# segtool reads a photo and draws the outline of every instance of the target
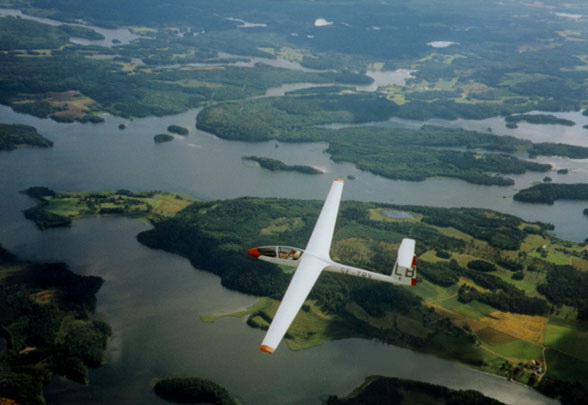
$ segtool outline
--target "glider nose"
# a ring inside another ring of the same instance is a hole
[[[257,258],[261,255],[258,249],[257,248],[253,248],[247,251],[248,252],[246,253],[255,258]]]

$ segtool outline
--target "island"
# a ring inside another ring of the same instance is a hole
[[[0,246],[0,337],[6,341],[6,349],[0,356],[0,402],[39,405],[45,404],[42,388],[58,375],[82,384],[88,384],[88,368],[99,367],[103,362],[103,354],[112,331],[106,323],[93,319],[91,315],[96,306],[96,295],[104,280],[94,276],[83,276],[72,273],[64,263],[36,263],[19,259]]]
[[[387,403],[398,405],[429,404],[449,404],[488,405],[500,405],[504,403],[472,390],[455,390],[434,384],[390,377],[376,376],[371,376],[366,378],[363,384],[345,397],[330,396],[323,401],[323,405],[353,405]]]
[[[298,172],[304,174],[323,174],[322,171],[310,166],[304,165],[287,165],[282,161],[265,157],[253,156],[242,156],[243,161],[244,160],[256,162],[260,167],[273,171],[293,171]]]
[[[185,136],[189,134],[189,130],[187,128],[176,125],[169,125],[167,129],[168,132],[173,133],[179,135]]]
[[[155,144],[159,144],[167,142],[173,141],[174,137],[172,135],[166,134],[158,134],[153,137]]]
[[[8,124],[0,123],[0,151],[5,150],[13,150],[20,146],[34,146],[44,148],[48,148],[53,146],[53,142],[40,135],[34,127],[20,124]]]
[[[512,115],[505,117],[505,120],[508,128],[517,128],[517,123],[524,121],[531,124],[542,125],[555,125],[574,126],[575,122],[567,119],[559,118],[553,115],[547,114],[520,114],[518,115]]]
[[[543,184],[537,184],[525,189],[518,191],[513,197],[514,200],[522,202],[552,204],[557,200],[588,200],[588,184],[583,183],[573,184],[541,183]]]
[[[38,228],[42,230],[50,228],[71,226],[72,219],[98,215],[120,215],[148,222],[153,222],[163,217],[171,215],[186,207],[193,201],[192,197],[162,192],[135,192],[123,189],[111,191],[79,193],[71,192],[58,193],[46,187],[31,187],[21,192],[37,201],[37,205],[24,211],[25,217],[35,222]]]
[[[205,379],[193,377],[171,377],[163,379],[157,381],[154,386],[154,392],[160,397],[171,402],[178,403],[204,403],[218,405],[237,405],[237,402],[224,387],[212,381]]]

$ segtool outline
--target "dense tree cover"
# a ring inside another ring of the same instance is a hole
[[[158,134],[153,137],[155,143],[158,144],[173,141],[174,137],[172,135],[166,134]]]
[[[71,219],[61,215],[46,211],[47,202],[44,197],[53,197],[57,194],[52,190],[46,187],[31,187],[21,192],[38,201],[37,205],[26,210],[24,212],[25,217],[35,222],[38,228],[42,230],[55,227],[66,227],[71,226]]]
[[[0,50],[5,51],[21,50],[28,51],[32,51],[38,49],[55,49],[67,43],[69,38],[67,34],[59,28],[29,20],[19,19],[9,16],[4,16],[0,21],[0,29],[4,33],[0,39]]]
[[[540,155],[547,156],[559,156],[568,157],[574,159],[584,159],[588,158],[588,148],[564,144],[552,143],[535,143],[529,151],[530,156],[536,156]],[[560,169],[557,174],[568,174],[568,169]]]
[[[6,124],[0,123],[0,150],[12,150],[19,146],[25,145],[36,146],[45,148],[53,146],[53,142],[40,135],[34,127],[20,124]]]
[[[168,132],[173,133],[184,136],[188,135],[189,132],[187,128],[176,125],[169,125],[167,129]]]
[[[63,32],[72,37],[82,38],[90,40],[101,40],[105,39],[104,35],[100,34],[100,33],[92,29],[85,27],[77,25],[68,25],[64,24],[59,26],[58,29]]]
[[[492,263],[488,262],[484,260],[474,260],[469,262],[468,261],[467,267],[470,269],[478,271],[487,272],[496,271],[496,266]]]
[[[552,204],[557,200],[561,199],[572,200],[588,200],[588,184],[581,183],[575,184],[567,184],[541,183],[519,191],[512,197],[517,201],[533,203],[539,203]]]
[[[582,271],[569,266],[559,266],[548,270],[545,282],[538,286],[537,290],[547,298],[551,302],[556,305],[566,305],[576,307],[579,311],[579,319],[588,320],[588,273]]]
[[[473,300],[477,300],[502,311],[530,315],[547,315],[549,311],[549,306],[546,301],[538,298],[526,296],[523,291],[510,288],[509,291],[499,290],[488,293],[484,293],[472,287],[462,285],[458,291],[458,300],[463,303],[468,303]]]
[[[237,401],[233,398],[225,388],[215,382],[205,379],[193,377],[171,377],[156,381],[154,388],[154,392],[162,398],[175,403],[208,403],[218,405],[236,405]]]
[[[519,122],[524,121],[533,124],[539,124],[543,125],[547,124],[556,125],[573,126],[576,124],[572,121],[567,119],[559,118],[555,116],[547,114],[521,114],[517,115],[512,115],[505,117],[505,121],[509,124],[515,124]]]
[[[248,198],[234,200],[193,203],[174,217],[157,223],[154,229],[139,234],[138,240],[147,246],[164,249],[188,257],[194,266],[218,274],[224,286],[250,294],[280,298],[289,282],[290,275],[267,263],[247,259],[243,252],[252,247],[280,243],[296,246],[304,246],[314,224],[319,208],[318,202]],[[418,240],[417,253],[432,250],[454,251],[467,247],[464,241],[443,235],[432,226],[453,227],[480,239],[485,238],[498,249],[517,249],[527,234],[519,229],[522,221],[515,217],[486,210],[472,209],[453,209],[422,207],[401,207],[383,204],[343,202],[334,239],[337,247],[339,241],[362,239],[370,242],[370,258],[358,261],[353,249],[341,248],[336,249],[338,260],[387,274],[391,271],[394,261],[390,248],[378,241],[398,243],[404,236]],[[346,304],[354,300],[372,316],[380,316],[389,311],[417,308],[420,301],[408,290],[350,277],[336,277],[327,273],[319,279],[309,298],[316,299],[323,310],[344,315]],[[424,261],[419,267],[423,277],[442,286],[454,285],[460,277],[465,277],[491,292],[482,294],[475,290],[460,292],[460,298],[465,301],[475,299],[501,310],[526,314],[547,314],[549,307],[546,301],[526,296],[524,292],[498,277],[476,270],[462,268],[453,262],[431,264]],[[367,209],[400,209],[423,215],[421,221],[386,221],[371,219]]]
[[[526,232],[518,228],[522,223],[521,219],[514,216],[493,211],[484,210],[473,208],[452,208],[448,209],[431,207],[411,207],[412,210],[424,215],[423,222],[433,225],[444,227],[452,227],[486,242],[499,249],[518,250],[522,241],[527,236]]]
[[[0,397],[11,399],[24,404],[44,404],[42,387],[49,382],[54,374],[62,375],[74,381],[86,384],[88,380],[87,367],[99,367],[111,330],[104,322],[89,319],[97,301],[95,295],[104,281],[100,277],[75,275],[63,263],[47,263],[43,264],[23,262],[0,247],[0,275],[7,274],[0,285],[0,335],[8,341],[6,351],[0,354]]]
[[[412,405],[417,403],[454,404],[485,405],[498,405],[503,403],[485,396],[480,392],[472,390],[454,390],[441,386],[427,383],[390,377],[372,376],[367,378],[363,384],[346,397],[340,398],[331,394],[323,403],[327,405],[356,405],[365,404],[388,403]]]
[[[453,129],[425,126],[419,130],[391,129],[372,127],[357,127],[334,130],[313,127],[330,121],[351,122],[384,119],[395,107],[382,105],[380,110],[370,107],[370,114],[362,114],[371,103],[385,103],[375,98],[369,99],[364,96],[348,97],[345,104],[337,103],[329,95],[313,95],[292,97],[270,98],[233,103],[227,103],[205,108],[198,116],[197,126],[222,138],[255,141],[278,139],[286,141],[325,141],[329,143],[327,151],[335,161],[351,162],[361,169],[389,178],[416,181],[421,181],[434,176],[456,177],[472,183],[491,185],[513,185],[514,181],[496,174],[521,174],[527,171],[548,171],[551,165],[522,160],[514,156],[501,153],[477,153],[459,150],[464,147],[511,152],[532,147],[531,143],[513,138]]]
[[[47,28],[52,32],[44,32],[45,25],[35,23],[30,27],[27,20],[4,18],[0,21],[0,28],[8,37],[19,36],[20,42],[16,41],[19,51],[0,54],[0,79],[4,85],[0,87],[0,103],[11,105],[20,111],[41,117],[64,118],[57,113],[59,109],[42,99],[42,95],[52,92],[63,92],[75,90],[97,103],[93,108],[128,117],[133,116],[161,115],[178,113],[211,101],[234,100],[263,94],[267,89],[287,83],[300,82],[328,83],[342,81],[362,82],[369,78],[359,74],[343,74],[335,72],[311,73],[262,65],[251,68],[247,67],[227,66],[205,69],[194,68],[153,70],[146,67],[138,67],[125,71],[125,63],[131,61],[118,58],[110,60],[99,60],[86,58],[90,53],[113,53],[107,49],[75,46],[62,47],[68,36],[56,27]],[[38,43],[37,38],[51,39],[54,31],[63,36],[62,40],[49,43]],[[151,52],[160,52],[172,38],[163,44],[154,42],[149,44]],[[171,51],[181,54],[192,52],[191,44],[185,44]],[[44,49],[43,53],[32,58],[22,53],[21,48],[28,52],[38,52],[29,49]],[[10,50],[13,42],[7,42],[2,49]],[[100,120],[98,116],[90,115],[88,119]],[[127,56],[142,56],[128,51]],[[209,49],[208,53],[217,54]]]
[[[322,171],[310,166],[304,165],[288,165],[283,162],[282,161],[265,157],[253,156],[243,156],[242,159],[256,162],[263,168],[274,171],[294,171],[305,174],[322,174]]]
[[[537,386],[537,390],[549,397],[557,399],[563,405],[572,405],[588,403],[588,386],[579,382],[573,382],[575,383],[560,380],[546,375],[539,383]]]
[[[247,258],[244,253],[248,248],[279,243],[295,246],[304,246],[314,225],[321,204],[317,202],[247,198],[234,200],[194,203],[173,217],[156,224],[154,229],[139,234],[138,238],[140,242],[152,247],[161,248],[189,258],[193,266],[219,274],[224,286],[254,295],[281,298],[291,276],[279,270],[276,266]],[[320,279],[310,295],[327,311],[340,312],[348,302],[354,300],[367,310],[375,314],[387,309],[411,308],[417,297],[396,286],[381,285],[350,277],[334,277],[326,273]],[[353,210],[349,210],[344,202],[340,217],[340,224],[334,238],[365,237],[370,234],[374,237],[380,236],[388,242],[399,243],[403,236],[416,237],[423,241],[421,249],[431,245],[447,249],[461,242],[444,236],[431,228],[417,223],[407,225],[372,220],[371,230],[366,227],[368,219],[357,219],[352,216]],[[389,274],[394,262],[393,251],[377,249],[369,263],[355,263]],[[291,224],[281,230],[270,231],[275,223]],[[354,263],[351,252],[348,262]],[[260,232],[267,226],[269,231]]]
[[[459,272],[452,266],[448,263],[440,262],[434,263],[430,263],[426,261],[420,261],[418,267],[419,274],[424,276],[428,280],[435,284],[446,287],[456,284],[459,279]]]
[[[251,141],[259,141],[273,139],[296,140],[289,132],[294,129],[334,122],[358,122],[381,121],[390,117],[396,105],[380,96],[369,93],[365,94],[344,94],[337,97],[327,94],[316,94],[297,96],[273,97],[243,101],[238,103],[228,103],[207,107],[198,114],[197,128],[213,133],[218,136],[227,139]]]
[[[128,0],[114,4],[111,0],[98,0],[95,4],[74,7],[70,0],[25,2],[27,11],[70,21],[83,20],[105,25],[122,24],[157,28],[150,36],[115,50],[122,55],[139,58],[150,64],[166,64],[220,61],[234,57],[217,55],[217,50],[231,54],[272,57],[283,49],[296,49],[295,59],[309,67],[332,71],[331,82],[356,83],[370,79],[352,74],[347,70],[362,71],[373,62],[384,62],[385,70],[408,65],[416,68],[410,86],[402,89],[404,102],[393,113],[404,118],[425,119],[435,117],[451,119],[460,117],[476,119],[539,110],[553,111],[579,109],[588,97],[582,84],[588,74],[582,67],[585,62],[576,56],[586,54],[582,43],[568,40],[585,31],[556,14],[514,3],[498,7],[493,3],[462,1],[449,11],[428,1],[394,7],[372,1],[359,11],[352,1],[335,8],[324,2],[305,3],[300,1],[267,3],[260,0],[234,1],[198,5],[186,0],[157,2],[150,0],[139,10]],[[169,104],[161,111],[154,105],[140,105],[136,97],[126,97],[125,102],[135,103],[129,109],[105,107],[110,111],[128,115],[171,113]],[[203,103],[211,99],[205,95],[212,88],[205,85],[197,89],[190,104],[181,94],[176,96],[176,108]],[[237,28],[237,23],[226,19],[227,15],[254,20],[266,20],[267,27],[246,30]],[[337,22],[328,28],[313,27],[312,22],[321,11]],[[445,49],[432,49],[429,42],[441,37],[455,40],[455,45]],[[536,20],[549,21],[549,24],[532,24]],[[142,87],[130,86],[136,95]],[[450,84],[445,86],[435,84],[440,80]],[[388,40],[392,28],[395,41]],[[551,41],[552,47],[543,46],[546,40]],[[514,27],[507,34],[503,26]],[[237,97],[223,97],[227,99],[243,98],[243,93]],[[227,88],[213,90],[223,94]],[[380,22],[378,29],[373,28],[376,21]],[[457,34],[467,30],[468,36]],[[237,87],[230,92],[237,96]],[[215,100],[224,99],[216,94]]]

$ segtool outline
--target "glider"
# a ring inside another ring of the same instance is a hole
[[[415,240],[404,238],[398,250],[397,260],[390,276],[338,263],[330,258],[330,250],[343,187],[343,180],[337,178],[332,184],[308,243],[304,250],[298,248],[286,246],[267,246],[250,249],[247,253],[252,256],[261,260],[275,264],[296,267],[296,270],[264,339],[260,347],[262,351],[272,354],[284,336],[303,304],[322,271],[327,271],[346,274],[395,284],[408,285],[416,285],[416,271]]]

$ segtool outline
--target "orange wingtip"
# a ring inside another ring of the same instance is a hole
[[[337,178],[333,181],[344,182],[344,180],[339,178]]]
[[[249,249],[247,252],[249,255],[255,258],[257,258],[261,255],[258,249],[256,248],[251,248],[253,249]]]
[[[411,281],[411,286],[416,286],[417,282],[417,279],[416,278],[412,278]]]
[[[260,350],[265,352],[271,354],[275,351],[275,349],[270,347],[266,345],[261,345],[260,348]]]

